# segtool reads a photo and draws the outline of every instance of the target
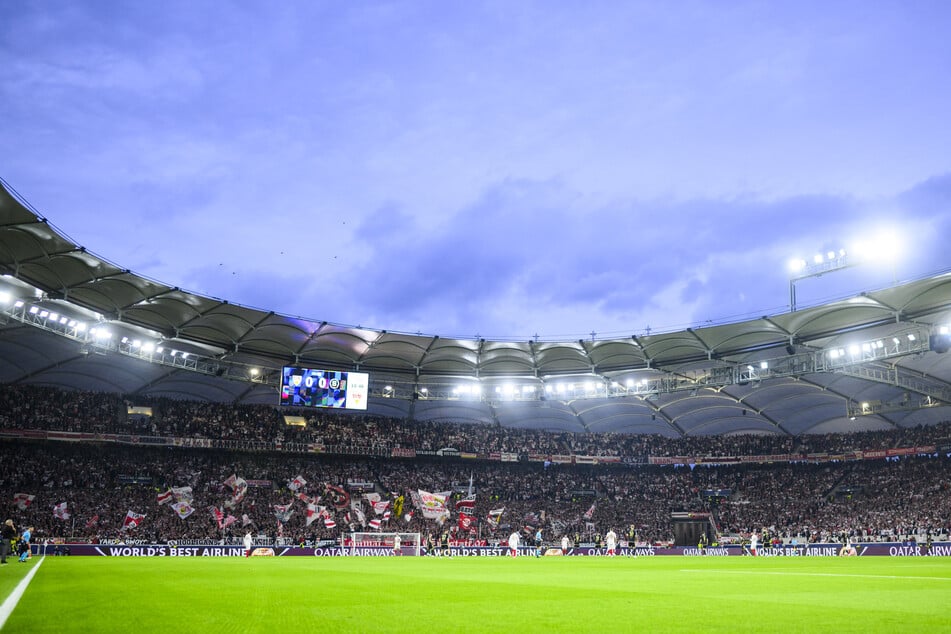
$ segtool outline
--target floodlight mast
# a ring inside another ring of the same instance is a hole
[[[791,261],[790,266],[794,273],[789,281],[790,311],[794,313],[797,309],[796,290],[796,282],[808,278],[819,277],[825,274],[857,266],[860,262],[856,260],[850,261],[847,252],[843,249],[838,251],[829,251],[826,255],[816,254],[811,263],[801,259]]]

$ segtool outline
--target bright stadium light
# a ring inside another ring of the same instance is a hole
[[[790,307],[791,311],[795,312],[797,306],[796,297],[796,282],[807,278],[818,277],[824,274],[844,269],[857,265],[856,261],[849,262],[845,248],[837,251],[831,249],[825,253],[816,253],[809,262],[800,258],[796,258],[790,261],[790,270],[792,274],[789,281]]]
[[[859,240],[847,251],[843,248],[814,253],[809,261],[801,258],[793,258],[789,264],[790,276],[789,286],[791,311],[795,312],[797,308],[796,293],[796,282],[809,278],[819,277],[825,274],[863,264],[887,264],[891,266],[895,277],[894,267],[904,251],[902,239],[898,232],[892,229],[882,229],[870,232]]]

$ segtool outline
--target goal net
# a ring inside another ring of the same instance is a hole
[[[419,556],[421,552],[421,534],[417,532],[410,533],[398,532],[354,532],[350,534],[349,547],[345,550],[351,555],[359,555],[366,554],[361,549],[372,548],[386,548],[397,554],[407,556]]]

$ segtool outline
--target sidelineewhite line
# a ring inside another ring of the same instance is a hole
[[[943,577],[892,575],[855,574],[845,573],[819,573],[797,572],[765,571],[741,570],[716,570],[716,574],[769,575],[792,576],[835,577],[845,577],[875,579],[903,579],[918,580],[951,581],[951,578]],[[698,569],[681,569],[680,572],[697,572],[710,573],[710,570]]]
[[[36,564],[24,578],[19,583],[13,591],[7,598],[0,607],[0,630],[4,627],[6,621],[9,617],[23,595],[30,582],[45,559],[44,555]]]

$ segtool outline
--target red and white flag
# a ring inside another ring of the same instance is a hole
[[[238,519],[231,515],[228,515],[224,520],[222,524],[222,529],[226,528],[235,523]]]
[[[175,501],[191,503],[193,500],[193,494],[192,487],[188,486],[181,487],[173,487],[169,490],[172,492]]]
[[[141,522],[146,516],[146,514],[140,514],[133,511],[129,510],[126,515],[123,522],[122,530],[130,530],[139,526]]]
[[[242,525],[243,527],[248,525],[252,523],[252,521],[247,514],[243,514],[242,517]]]
[[[421,490],[418,490],[419,507],[426,519],[435,519],[440,522],[444,521],[448,516],[449,512],[445,505],[448,496],[442,493],[434,493]]]
[[[591,520],[596,509],[596,502],[592,503],[591,507],[583,514],[583,518],[586,520]]]
[[[362,509],[358,506],[353,506],[352,508],[354,512],[355,516],[357,520],[361,526],[366,526],[366,518],[364,513]]]
[[[224,514],[222,510],[214,506],[210,506],[209,510],[212,516],[215,520],[219,529],[221,529],[224,518]]]
[[[468,531],[472,529],[475,521],[475,516],[469,515],[465,513],[460,513],[458,517],[458,528],[463,531]]]
[[[285,522],[289,521],[294,512],[292,508],[291,509],[292,504],[288,503],[290,504],[282,505],[275,504],[273,507],[277,520],[281,522]]]
[[[295,493],[295,498],[302,501],[306,504],[318,504],[320,500],[320,497],[313,497],[309,496],[302,492]]]
[[[336,523],[332,518],[328,517],[327,516],[324,520],[325,526],[326,528],[331,529],[335,528],[336,527]]]
[[[58,504],[53,507],[53,513],[54,517],[64,520],[68,520],[71,516],[68,510],[68,505],[67,501],[62,503]]]
[[[339,486],[327,483],[325,486],[326,493],[330,496],[330,500],[336,509],[343,509],[350,505],[350,496],[348,492]]]
[[[182,519],[184,519],[191,515],[194,511],[194,508],[187,502],[173,502],[169,507]]]
[[[97,514],[93,516],[86,522],[85,527],[86,529],[90,529],[94,527],[98,524],[99,519],[99,515]]]
[[[16,493],[13,498],[15,504],[19,510],[25,510],[32,502],[35,498],[35,495],[32,495],[24,493]]]
[[[377,501],[372,503],[374,513],[378,515],[382,515],[387,509],[389,507],[390,501]]]
[[[288,484],[288,488],[295,492],[299,491],[302,488],[308,483],[300,474],[292,480]]]
[[[172,501],[174,497],[174,495],[171,489],[170,489],[162,493],[157,494],[156,500],[158,505],[163,505]]]
[[[475,503],[475,494],[467,497],[456,502],[455,507],[457,511],[469,514],[473,514]]]
[[[323,515],[326,507],[319,506],[315,504],[309,503],[307,506],[306,514],[305,525],[308,526],[319,517]]]
[[[500,519],[506,508],[502,507],[503,508],[494,509],[490,510],[487,517],[487,522],[491,525],[496,527],[499,525]]]
[[[381,526],[381,521],[378,519],[373,519],[368,522],[368,527],[374,530],[378,530]]]

